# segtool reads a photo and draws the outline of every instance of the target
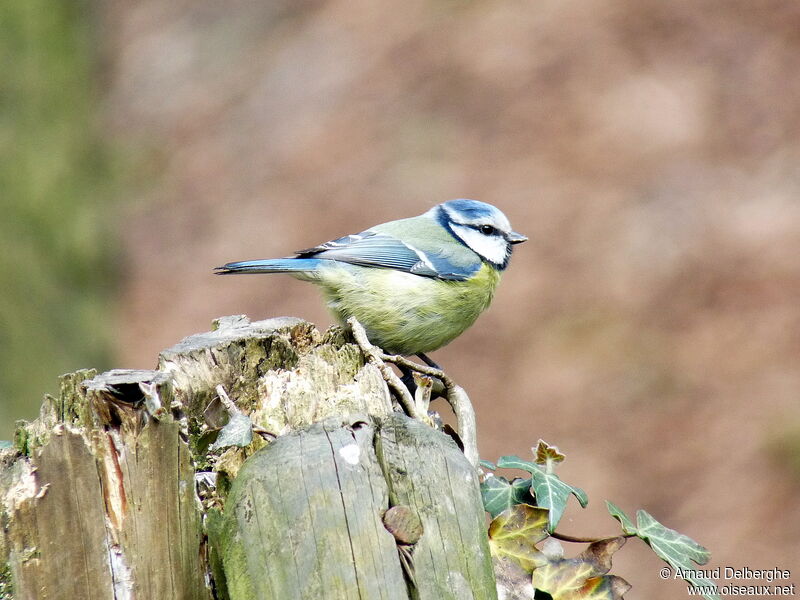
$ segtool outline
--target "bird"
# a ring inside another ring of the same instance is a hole
[[[464,332],[490,304],[503,272],[508,266],[514,245],[525,242],[528,238],[512,229],[507,217],[495,206],[480,201],[461,198],[440,203],[421,215],[392,221],[309,248],[297,251],[291,257],[231,262],[215,269],[216,274],[243,274],[284,273],[319,286],[330,310],[340,322],[345,323],[349,317],[355,317],[363,327],[370,342],[389,354],[416,355],[431,367],[440,368],[427,354],[449,343]]]

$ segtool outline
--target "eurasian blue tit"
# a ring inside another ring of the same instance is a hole
[[[526,241],[526,236],[513,231],[506,216],[492,205],[470,199],[457,199],[440,204],[419,216],[389,222],[297,252],[293,257],[232,262],[216,269],[217,274],[252,273],[285,273],[320,286],[330,310],[342,323],[352,315],[362,324],[371,342],[390,354],[417,355],[429,364],[434,365],[424,354],[446,345],[467,329],[490,304],[501,274],[508,265],[513,245]]]

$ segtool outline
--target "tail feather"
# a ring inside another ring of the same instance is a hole
[[[312,259],[281,258],[279,259],[270,259],[243,261],[228,263],[220,267],[214,268],[215,274],[269,273],[301,273],[303,272],[312,273],[317,270],[323,261],[316,259]]]

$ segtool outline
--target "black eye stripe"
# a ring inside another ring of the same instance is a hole
[[[496,227],[486,224],[479,224],[481,225],[476,224],[469,227],[485,235],[495,235],[499,233],[499,231]]]

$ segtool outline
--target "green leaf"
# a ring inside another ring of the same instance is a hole
[[[493,518],[514,505],[511,501],[512,494],[511,485],[506,478],[496,476],[487,476],[480,485],[481,494],[485,511]]]
[[[523,470],[532,474],[532,491],[536,499],[536,505],[549,510],[549,530],[553,531],[564,512],[569,495],[574,495],[582,507],[587,506],[589,499],[585,492],[581,489],[565,483],[556,475],[546,470],[536,463],[523,460],[515,456],[502,456],[497,463],[497,467]]]
[[[531,478],[524,479],[520,478],[516,478],[511,481],[511,485],[513,492],[513,496],[514,504],[525,504],[534,505],[534,498],[531,489],[532,482]]]
[[[611,515],[619,520],[625,533],[634,534],[648,544],[652,550],[689,584],[697,588],[716,589],[715,583],[707,578],[693,575],[697,570],[694,564],[703,565],[707,563],[710,557],[710,552],[691,538],[663,525],[647,512],[639,509],[636,514],[637,522],[635,526],[629,517],[620,509],[612,503],[607,501],[607,506]],[[709,600],[719,600],[720,596],[716,592],[702,595]]]
[[[231,415],[229,422],[222,428],[217,439],[209,448],[211,451],[231,446],[245,447],[252,442],[252,423],[249,417],[239,412]]]
[[[636,534],[636,528],[632,520],[618,507],[610,501],[606,500],[607,508],[612,517],[616,518],[620,523],[625,534]]]
[[[532,462],[524,460],[516,456],[510,455],[512,456],[506,456],[500,457],[497,462],[497,468],[502,468],[523,470],[532,473],[541,469],[539,466]]]
[[[710,552],[691,538],[663,525],[644,510],[637,510],[637,536],[644,540],[662,560],[666,562],[676,571],[680,570],[689,573],[696,570],[692,562],[702,565],[706,564],[710,557]],[[694,587],[716,587],[713,581],[705,578],[688,575],[682,578]],[[716,593],[702,595],[709,600],[719,600],[720,596]]]
[[[581,506],[585,508],[589,500],[585,492],[581,489],[565,483],[559,479],[557,475],[550,473],[546,473],[541,470],[532,474],[532,490],[538,506],[549,509],[549,531],[554,530],[564,512],[569,496],[574,495],[579,502]]]
[[[678,555],[687,557],[698,564],[702,565],[707,563],[710,557],[710,552],[705,548],[687,536],[664,526],[647,512],[640,509],[637,513],[637,524],[640,536],[657,544],[664,556],[671,556]]]
[[[485,469],[493,471],[497,468],[495,464],[490,461],[484,460],[480,460],[480,465]]]
[[[507,557],[529,573],[535,568],[546,563],[547,559],[534,545],[540,541],[548,537],[547,529],[548,517],[546,509],[531,506],[524,504],[519,504],[508,509],[493,519],[488,530],[491,553],[498,558]]]
[[[517,504],[533,504],[533,498],[530,492],[531,480],[517,478],[510,483],[506,478],[492,475],[485,478],[480,487],[485,510],[494,518],[507,509]]]

